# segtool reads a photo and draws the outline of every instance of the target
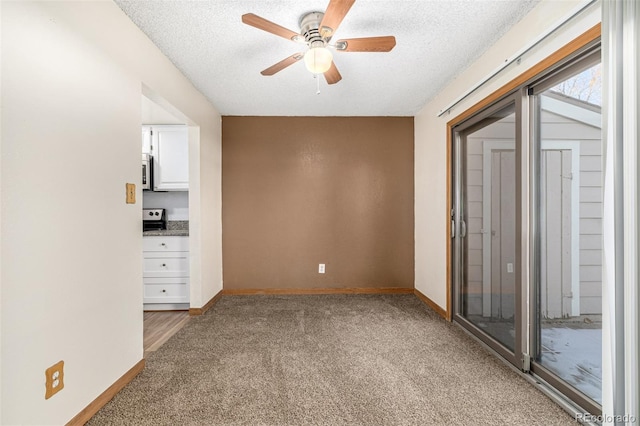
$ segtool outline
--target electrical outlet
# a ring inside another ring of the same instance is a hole
[[[45,374],[46,378],[45,387],[46,391],[45,394],[45,399],[48,399],[58,392],[64,388],[64,362],[62,360],[50,367],[45,370]]]
[[[507,263],[507,273],[512,273],[514,272],[513,263]]]
[[[126,183],[126,203],[129,204],[134,204],[136,203],[135,184],[131,183]]]
[[[318,273],[323,274],[325,273],[325,264],[319,264]]]

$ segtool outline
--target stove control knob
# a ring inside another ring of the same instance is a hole
[[[155,212],[155,215],[158,216],[159,214],[159,212]]]
[[[153,212],[149,212],[149,215],[152,216],[153,216]]]

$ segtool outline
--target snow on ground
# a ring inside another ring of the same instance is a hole
[[[543,328],[541,332],[542,347],[541,364],[552,371],[564,380],[594,400],[601,404],[602,370],[601,350],[602,346],[602,334],[601,329],[575,329],[563,327]]]

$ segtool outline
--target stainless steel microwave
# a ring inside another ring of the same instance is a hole
[[[142,154],[142,186],[141,184],[143,190],[153,190],[153,157],[149,154]]]

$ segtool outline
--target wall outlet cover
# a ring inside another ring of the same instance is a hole
[[[46,381],[45,384],[46,391],[45,392],[45,399],[48,399],[58,392],[64,388],[64,362],[62,360],[50,367],[45,370]]]

